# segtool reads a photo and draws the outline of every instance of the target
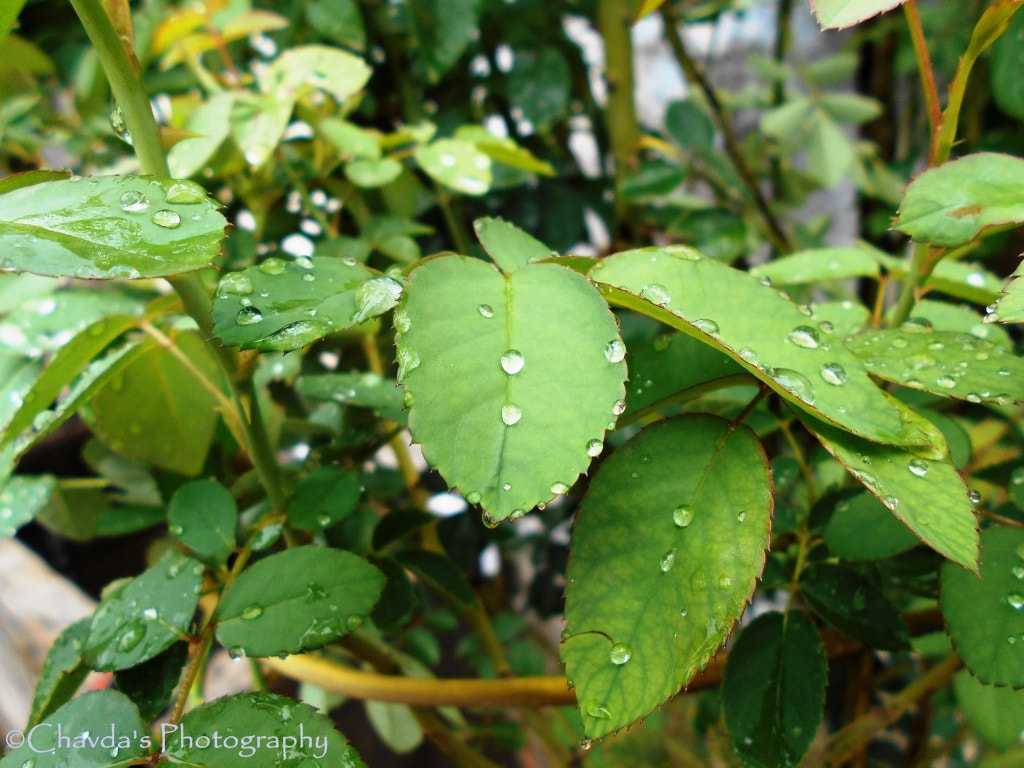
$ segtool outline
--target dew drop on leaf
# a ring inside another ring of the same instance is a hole
[[[144,211],[150,206],[150,200],[140,192],[132,190],[122,194],[120,198],[120,206],[123,211],[132,213]]]
[[[660,561],[660,570],[664,573],[668,573],[673,566],[676,558],[676,550],[674,547],[663,555]]]
[[[820,337],[817,330],[809,326],[798,326],[788,333],[788,340],[795,345],[803,348],[812,349],[818,348],[820,344]]]
[[[285,260],[275,257],[270,257],[260,263],[258,268],[262,273],[273,276],[282,274],[286,266]]]
[[[620,339],[616,339],[609,342],[605,347],[604,354],[607,360],[611,363],[619,363],[625,358],[626,350],[624,343]]]
[[[918,458],[910,461],[908,465],[909,471],[917,477],[925,477],[929,470],[929,464],[927,460]]]
[[[698,319],[693,321],[693,325],[699,330],[711,336],[716,336],[720,331],[718,323],[713,320],[707,319]]]
[[[402,284],[393,278],[385,276],[371,278],[361,283],[356,291],[355,298],[357,311],[353,318],[354,322],[360,323],[372,317],[382,314],[397,305],[403,289]]]
[[[241,272],[231,272],[224,275],[221,279],[218,286],[218,294],[248,295],[253,292],[253,286],[250,279]]]
[[[843,385],[847,379],[847,374],[844,368],[841,364],[834,362],[825,364],[821,369],[820,374],[823,380],[832,385],[837,386]]]
[[[666,287],[658,283],[654,284],[645,285],[640,292],[640,297],[645,299],[658,306],[664,306],[670,302],[671,297]]]
[[[244,609],[240,615],[240,618],[244,620],[252,620],[257,618],[263,614],[263,607],[257,604],[253,604]]]
[[[622,415],[625,411],[627,407],[625,401],[621,400],[617,400],[613,405],[612,411],[614,416],[618,416]]]
[[[482,304],[478,306],[478,310],[479,314],[485,318],[493,318],[494,312],[491,306],[486,304]]]
[[[616,665],[624,665],[632,658],[632,652],[630,646],[624,643],[616,643],[611,648],[609,653],[611,662]]]
[[[680,505],[673,510],[673,521],[677,527],[684,528],[689,526],[693,519],[694,511],[692,507],[687,505]]]
[[[815,398],[815,391],[809,380],[802,374],[794,370],[783,368],[775,369],[774,376],[775,380],[782,386],[797,396],[809,405],[813,405]]]
[[[122,632],[117,643],[117,649],[122,652],[127,652],[136,647],[145,635],[145,631],[139,626],[130,626]]]
[[[904,321],[900,326],[900,330],[910,332],[928,332],[933,330],[933,325],[927,318],[921,317],[911,317]]]
[[[587,442],[586,448],[587,454],[592,457],[598,456],[602,452],[603,444],[601,440],[594,439]]]
[[[1007,595],[1007,603],[1016,610],[1024,609],[1024,595],[1015,592]]]
[[[586,705],[586,713],[592,717],[599,719],[610,719],[612,715],[610,710],[600,702],[592,701]]]
[[[248,306],[239,310],[236,320],[238,325],[251,325],[260,322],[263,318],[262,313],[254,307]]]
[[[158,226],[169,229],[175,229],[179,227],[181,223],[180,216],[175,212],[165,209],[161,209],[153,214],[152,221]]]
[[[970,501],[974,504],[978,504],[981,500],[981,495],[979,491],[972,489],[968,491],[968,497]]]
[[[562,482],[556,482],[551,485],[550,491],[555,494],[563,494],[568,492],[569,487],[566,483]]]
[[[188,181],[176,181],[169,186],[165,195],[166,202],[173,204],[193,205],[202,203],[205,198],[205,192],[200,186]]]
[[[524,356],[518,350],[510,349],[502,355],[500,361],[502,369],[511,376],[517,374],[523,369],[525,362]]]
[[[502,406],[501,413],[502,422],[507,426],[511,426],[519,422],[522,416],[522,412],[520,408],[513,404]]]

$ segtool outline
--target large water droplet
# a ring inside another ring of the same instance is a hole
[[[611,648],[609,654],[611,662],[616,665],[624,665],[632,658],[632,652],[630,646],[624,643],[616,643]]]
[[[360,284],[356,291],[356,312],[353,318],[354,322],[360,323],[372,317],[382,314],[396,306],[400,298],[403,288],[402,283],[386,275],[369,279]]]
[[[130,651],[138,645],[144,637],[145,633],[144,629],[140,626],[129,626],[121,633],[117,643],[117,649],[122,652],[126,652]]]
[[[513,404],[509,404],[502,407],[501,412],[501,416],[503,423],[507,426],[511,426],[519,422],[522,416],[522,412],[520,408]]]
[[[936,385],[942,388],[947,389],[952,389],[956,387],[956,381],[952,378],[948,376],[942,376],[936,379]]]
[[[609,342],[605,347],[604,354],[607,360],[612,363],[619,363],[625,358],[626,350],[624,343],[620,340],[616,339]]]
[[[820,374],[823,380],[832,385],[837,386],[843,385],[847,379],[847,374],[844,367],[840,364],[835,362],[830,362],[821,367]]]
[[[175,229],[179,227],[181,223],[180,216],[175,212],[166,209],[162,209],[154,213],[151,221],[161,227],[171,229]]]
[[[407,312],[402,309],[396,309],[393,315],[393,324],[396,331],[402,334],[407,333],[411,327],[411,320]]]
[[[205,190],[195,183],[188,181],[176,181],[167,188],[165,198],[167,203],[174,204],[192,205],[202,203],[205,198]]]
[[[261,262],[258,267],[262,273],[273,276],[279,275],[285,271],[286,263],[284,260],[277,257],[271,257]]]
[[[263,607],[257,604],[252,604],[244,609],[240,615],[240,618],[244,620],[252,620],[257,618],[263,614]]]
[[[249,306],[239,310],[236,319],[237,324],[242,325],[250,325],[260,322],[263,318],[262,314],[257,308]]]
[[[578,746],[581,751],[589,751],[591,748],[593,743],[591,739],[587,738],[582,738],[579,742]]]
[[[494,312],[491,306],[486,304],[482,304],[478,306],[478,310],[479,314],[485,318],[493,318]]]
[[[812,349],[818,348],[820,344],[820,336],[817,330],[809,326],[798,326],[788,333],[788,340],[795,345],[803,348]]]
[[[783,368],[775,369],[774,376],[775,380],[782,386],[809,404],[813,404],[815,400],[815,392],[813,387],[809,380],[802,374],[794,370]]]
[[[742,347],[738,353],[741,358],[750,365],[757,366],[759,359],[758,353],[750,347]]]
[[[980,503],[981,499],[981,495],[979,491],[972,489],[968,491],[968,497],[970,501],[974,504]]]
[[[586,448],[587,454],[592,457],[596,457],[601,454],[603,447],[602,441],[595,439],[593,439],[587,442]]]
[[[627,405],[624,400],[617,400],[613,405],[612,411],[613,415],[618,416],[622,415],[626,411]]]
[[[474,491],[466,494],[465,498],[468,503],[472,504],[478,504],[481,500],[482,496],[478,491]]]
[[[218,294],[247,295],[253,293],[253,286],[251,281],[246,275],[241,272],[231,272],[224,275],[221,279],[218,285]]]
[[[910,461],[908,465],[908,468],[911,473],[918,477],[925,477],[929,470],[929,461],[918,458]]]
[[[123,211],[132,213],[144,211],[150,206],[150,199],[140,192],[132,190],[128,191],[121,195],[120,200],[120,206]]]
[[[397,381],[402,382],[410,372],[419,367],[421,360],[418,354],[412,351],[407,347],[399,347],[396,353],[396,360],[398,364]]]
[[[1015,592],[1007,595],[1007,603],[1016,610],[1024,609],[1024,595]]]
[[[693,519],[694,511],[692,506],[686,505],[680,505],[673,510],[673,521],[675,525],[681,528],[684,528],[690,525]]]
[[[506,373],[510,375],[514,375],[518,373],[523,369],[525,361],[522,353],[514,349],[510,349],[503,354],[500,360],[501,366]]]
[[[900,330],[910,332],[928,332],[933,330],[933,325],[929,319],[922,317],[911,317],[904,321],[900,326]]]
[[[662,573],[668,573],[673,566],[676,558],[676,549],[674,548],[664,554],[661,559],[659,565]]]
[[[718,323],[713,320],[703,318],[693,321],[693,325],[699,330],[709,335],[714,336],[718,334],[720,329]]]
[[[663,285],[655,283],[644,286],[640,292],[640,296],[654,304],[659,306],[663,306],[669,303],[671,299],[669,292]]]
[[[609,719],[613,716],[610,710],[600,702],[592,701],[585,706],[586,713],[592,717],[599,719]]]

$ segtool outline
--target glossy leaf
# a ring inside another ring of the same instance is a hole
[[[574,271],[554,264],[529,264],[504,275],[487,262],[460,256],[445,256],[424,263],[413,272],[395,319],[399,376],[405,385],[411,432],[426,456],[453,488],[457,486],[471,503],[479,503],[494,522],[524,512],[568,489],[600,449],[603,435],[624,407],[625,352],[614,318],[594,287]]]
[[[334,728],[332,720],[310,706],[279,695],[262,692],[251,692],[226,697],[201,705],[189,711],[178,726],[164,728],[164,753],[172,763],[209,768],[243,768],[252,764],[269,765],[310,765],[315,762],[322,768],[365,768],[357,753]],[[216,748],[215,734],[224,746]]]
[[[272,555],[247,568],[225,592],[218,607],[217,639],[235,655],[266,656],[296,653],[317,648],[332,642],[359,627],[378,599],[384,584],[384,577],[375,567],[347,551],[306,546]]]
[[[774,285],[784,285],[814,283],[827,280],[844,279],[859,277],[878,277],[880,272],[877,260],[867,251],[854,247],[835,247],[801,251],[758,265],[750,270],[750,274],[760,278],[769,278]]]
[[[50,715],[35,729],[31,742],[27,739],[0,760],[0,768],[64,768],[69,765],[78,768],[104,768],[115,765],[130,765],[135,761],[141,764],[148,753],[145,727],[137,709],[128,697],[117,691],[105,690],[88,692],[69,701]]]
[[[808,749],[823,719],[827,666],[823,643],[812,621],[800,611],[790,611],[785,614],[771,613],[762,616],[744,628],[728,655],[723,677],[722,696],[724,718],[732,743],[745,765],[754,768],[775,768],[798,765]]]
[[[923,299],[918,301],[910,317],[916,319],[925,319],[936,331],[950,331],[969,334],[983,340],[1012,351],[1014,344],[1007,330],[998,324],[987,322],[970,306],[959,303],[955,304],[937,300]]]
[[[84,644],[88,635],[90,620],[85,617],[67,626],[54,641],[48,652],[36,684],[27,728],[30,728],[49,716],[57,709],[71,699],[89,673],[89,669],[83,657]]]
[[[926,459],[899,448],[869,442],[817,421],[802,418],[805,424],[818,438],[824,447],[870,492],[926,544],[944,556],[972,571],[977,569],[978,545],[977,523],[964,481],[949,459]]]
[[[986,315],[985,322],[1019,323],[1024,322],[1024,278],[1024,266],[1019,266],[1007,283],[995,306],[993,311]]]
[[[440,139],[430,144],[417,147],[414,154],[416,161],[423,170],[437,182],[458,192],[469,195],[478,196],[485,194],[490,188],[492,180],[491,159],[472,144],[456,139]]]
[[[506,273],[510,273],[522,266],[552,256],[552,251],[539,241],[517,227],[501,219],[483,218],[475,221],[474,226],[477,236],[484,248],[501,270]]]
[[[0,486],[0,540],[13,537],[19,528],[32,520],[38,511],[46,505],[57,485],[56,478],[51,475],[31,476],[19,475],[9,479]]]
[[[102,670],[126,669],[156,656],[188,632],[197,604],[203,581],[203,565],[192,558],[171,552],[159,563],[149,568],[139,576],[109,591],[92,616],[85,654],[93,669]]]
[[[958,654],[970,671],[984,684],[1024,688],[1024,531],[1016,528],[1002,527],[983,530],[981,537],[983,558],[979,577],[947,563],[942,570],[941,609],[948,633]]]
[[[235,531],[238,519],[238,507],[230,491],[219,483],[209,480],[197,480],[185,484],[178,488],[168,505],[167,516],[169,531],[202,561],[217,565],[224,564],[235,548]]]
[[[969,242],[990,227],[1024,222],[1024,189],[1019,182],[1024,172],[1024,159],[996,153],[974,153],[930,169],[915,178],[908,188],[894,227],[915,239],[942,247],[955,247]]]
[[[301,530],[314,532],[330,527],[343,519],[352,512],[359,500],[362,490],[361,486],[362,476],[358,472],[344,471],[331,467],[321,467],[308,475],[298,482],[288,505],[288,518],[290,523]]]
[[[365,288],[360,302],[360,286],[373,277],[373,272],[351,260],[324,257],[289,260],[271,257],[257,266],[226,274],[220,281],[213,306],[214,335],[228,345],[271,351],[288,351],[299,348],[330,334],[349,327],[369,317],[363,315],[369,304]],[[402,286],[391,278],[377,278],[395,289],[395,299]]]
[[[847,566],[829,563],[816,563],[804,570],[800,578],[800,593],[824,620],[846,634],[875,648],[885,650],[909,650],[910,646],[907,630],[898,611],[885,597],[879,587],[855,569]]]
[[[998,750],[1005,751],[1020,743],[1020,735],[1024,728],[1024,691],[983,684],[965,670],[957,674],[952,683],[959,708],[967,722],[983,740]]]
[[[824,302],[812,305],[814,316],[822,323],[826,323],[833,328],[833,333],[837,338],[844,339],[867,325],[870,319],[870,312],[864,305],[850,300]]]
[[[208,266],[218,251],[226,222],[216,209],[220,206],[208,197],[202,187],[187,181],[120,176],[83,179],[76,177],[26,186],[0,195],[0,269],[14,269],[46,276],[113,279],[131,279],[176,275]]]
[[[642,312],[723,351],[794,404],[862,436],[888,443],[911,445],[925,441],[923,435],[905,429],[898,412],[874,384],[858,359],[799,307],[753,277],[686,248],[650,248],[621,253],[602,260],[590,273],[593,279],[613,290],[605,292],[611,302]]]
[[[971,334],[934,331],[926,321],[910,320],[898,329],[878,330],[858,335],[847,341],[850,347],[876,376],[903,386],[972,402],[986,401],[1007,404],[1024,399],[1024,361],[1004,348],[980,339]]]
[[[404,421],[402,391],[393,379],[382,377],[372,372],[365,373],[344,373],[316,374],[301,376],[296,383],[296,389],[302,396],[317,400],[329,400],[345,405],[368,408],[378,411],[383,418],[395,421]]]
[[[566,589],[566,632],[560,655],[575,686],[586,736],[596,738],[609,734],[648,714],[690,681],[724,642],[753,592],[768,547],[771,507],[771,479],[760,441],[745,427],[731,429],[728,421],[700,414],[667,421],[648,427],[600,465],[574,523]]]
[[[892,9],[902,4],[906,0],[810,0],[811,5],[823,29],[839,29],[853,26],[867,19]]]
[[[842,560],[852,562],[882,560],[912,548],[920,543],[919,539],[905,526],[878,500],[868,493],[860,493],[850,499],[839,501],[825,531],[825,540],[831,553]]]
[[[196,380],[194,372],[168,350],[159,346],[152,346],[110,379],[93,399],[90,419],[98,436],[118,453],[190,476],[198,474],[202,468],[218,421],[217,399]],[[178,334],[173,340],[175,345],[191,362],[191,369],[197,369],[214,387],[222,387],[222,374],[212,354],[197,333],[189,331]]]

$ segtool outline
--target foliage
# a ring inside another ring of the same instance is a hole
[[[884,758],[894,765],[1012,761],[1024,722],[1024,472],[1020,436],[1024,383],[1019,227],[1024,220],[1020,1],[811,0],[822,27],[858,27],[841,51],[810,62],[789,48],[800,4],[731,0],[682,1],[310,0],[286,3],[71,0],[82,28],[65,26],[51,0],[0,3],[0,360],[0,537],[37,525],[72,541],[145,535],[147,567],[107,586],[92,618],[68,626],[50,649],[28,723],[73,732],[75,764],[109,766],[160,760],[218,768],[244,764],[255,752],[277,764],[362,765],[328,710],[337,695],[360,699],[377,737],[401,755],[428,738],[458,765],[491,766],[506,753],[535,749],[549,765],[728,764],[786,766]],[[773,52],[748,56],[750,86],[730,92],[691,54],[687,25],[711,26],[777,4]],[[641,126],[634,104],[630,25],[658,25],[690,95],[667,106],[663,126]],[[86,477],[28,473],[22,460],[67,435],[70,418],[87,426]],[[202,681],[215,652],[249,662],[255,691],[205,702]],[[860,239],[841,238],[811,203],[855,188]],[[21,745],[0,766],[64,765],[68,756]],[[573,29],[593,28],[607,44],[603,79]],[[89,671],[113,671],[115,690],[74,695]],[[229,735],[236,747],[205,749],[174,734]]]

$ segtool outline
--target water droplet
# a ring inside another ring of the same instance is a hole
[[[625,358],[626,350],[624,343],[618,339],[608,342],[604,351],[605,358],[611,363],[619,363]]]
[[[275,257],[270,257],[259,264],[258,268],[262,273],[273,276],[279,275],[284,272],[287,263],[282,259]]]
[[[890,345],[894,348],[900,349],[908,347],[908,343],[905,338],[897,336],[890,341]]]
[[[915,333],[926,332],[933,331],[933,326],[931,321],[923,317],[911,317],[904,321],[900,326],[900,330]]]
[[[493,318],[494,312],[491,306],[486,304],[482,304],[478,306],[478,310],[479,314],[485,318]]]
[[[1012,568],[1012,572],[1015,577],[1020,580],[1024,580],[1024,566],[1017,565]]]
[[[942,376],[936,379],[936,385],[942,388],[947,389],[952,389],[956,387],[956,381],[952,378],[948,376]]]
[[[263,318],[262,314],[257,308],[249,306],[239,310],[236,319],[237,324],[242,325],[251,325],[260,322]]]
[[[138,645],[144,637],[145,633],[144,629],[140,626],[130,626],[121,633],[117,643],[117,649],[122,652],[126,652],[130,651]]]
[[[357,310],[353,318],[354,322],[361,323],[370,318],[384,313],[397,305],[403,289],[402,283],[389,276],[372,277],[361,283],[357,289],[355,297]]]
[[[579,749],[582,751],[587,751],[591,749],[593,743],[591,739],[587,738],[582,738],[579,742]]]
[[[662,573],[667,573],[670,571],[674,564],[676,556],[676,550],[674,547],[663,555],[659,563]]]
[[[693,325],[699,330],[711,336],[716,336],[720,331],[718,323],[713,320],[707,319],[698,319],[693,321]]]
[[[597,457],[602,452],[603,446],[602,441],[595,439],[588,441],[586,448],[587,454],[592,457]]]
[[[229,657],[234,660],[237,660],[245,656],[245,653],[243,648],[239,646],[235,646],[228,649]]]
[[[970,501],[974,504],[978,504],[981,500],[981,495],[979,491],[972,489],[968,491],[968,497]]]
[[[587,714],[598,719],[610,719],[612,715],[611,711],[605,706],[598,702],[592,701],[587,704],[585,709]]]
[[[180,216],[176,213],[165,208],[154,213],[152,217],[153,223],[161,227],[171,229],[175,229],[179,227],[181,223]]]
[[[929,342],[927,346],[928,348],[936,351],[940,351],[946,348],[944,342],[938,340],[934,340],[936,341]]]
[[[219,282],[217,293],[220,295],[230,294],[235,295],[247,295],[253,293],[253,287],[251,281],[246,275],[241,272],[231,272],[224,275]]]
[[[520,421],[522,414],[521,408],[513,404],[509,404],[501,408],[501,416],[503,423],[507,426],[511,426]]]
[[[632,652],[630,646],[624,643],[616,643],[611,648],[609,653],[611,662],[616,665],[624,665],[632,658]]]
[[[817,330],[809,326],[798,326],[788,333],[788,340],[795,345],[803,348],[812,349],[818,348],[820,344],[820,337]]]
[[[686,608],[682,608],[679,612],[681,617],[685,618],[688,614],[688,610]]]
[[[1010,376],[1011,372],[1010,368],[1006,367],[999,369],[998,374],[1002,376]]]
[[[673,521],[677,527],[684,528],[689,526],[693,519],[694,511],[692,506],[686,505],[680,505],[673,510]]]
[[[122,194],[120,198],[120,206],[123,211],[132,213],[144,211],[149,207],[150,201],[145,195],[140,192],[132,190]]]
[[[158,609],[151,607],[143,610],[142,615],[145,620],[151,621],[157,619],[159,615]]]
[[[410,390],[405,390],[403,397],[403,402],[406,408],[410,408],[414,405],[415,399],[414,393]]]
[[[244,609],[240,615],[240,618],[244,620],[252,620],[257,618],[263,614],[263,607],[257,604],[252,604]]]
[[[917,458],[910,461],[908,465],[909,471],[917,477],[925,477],[929,470],[929,462],[923,459]]]
[[[522,353],[514,349],[510,349],[502,355],[500,361],[502,369],[511,376],[517,374],[523,369],[525,361]]]
[[[510,514],[508,518],[510,522],[514,522],[522,518],[525,514],[525,510],[521,509],[514,509]]]
[[[1015,592],[1008,595],[1007,598],[1007,603],[1016,610],[1024,609],[1024,595]]]
[[[894,496],[885,496],[882,501],[885,506],[891,511],[895,510],[899,503],[899,499]]]
[[[783,368],[778,368],[774,373],[775,380],[782,386],[797,396],[809,405],[813,405],[815,398],[815,391],[809,380],[802,374],[794,370]]]
[[[356,615],[350,615],[346,621],[346,627],[348,631],[354,631],[360,628],[363,622],[363,617]]]
[[[819,323],[819,328],[823,333],[830,334],[834,333],[834,327],[832,323],[828,321],[823,321]]]
[[[468,503],[473,504],[477,504],[481,501],[482,495],[478,492],[474,491],[466,494],[465,498]]]
[[[419,355],[408,348],[409,347],[401,346],[397,349],[396,358],[398,365],[397,380],[400,382],[404,381],[407,375],[420,366],[421,362]]]
[[[743,347],[738,352],[739,356],[746,362],[751,365],[757,366],[759,359],[758,353],[754,350],[748,347]]]
[[[613,415],[618,416],[622,415],[626,410],[627,406],[624,400],[617,400],[613,405],[612,411]]]
[[[743,522],[744,524],[747,514],[745,511],[742,511],[737,514],[737,521],[742,524]]]
[[[1016,643],[1016,637],[1014,636],[1007,636],[1006,641],[1007,639],[1007,643],[1012,645]]]
[[[669,303],[671,299],[670,295],[667,289],[662,284],[650,284],[643,287],[639,295],[643,298],[658,306],[663,306]]]
[[[550,491],[554,494],[566,494],[569,490],[569,485],[563,482],[556,482],[551,485]]]
[[[505,482],[502,486],[502,490],[507,492],[511,490],[513,486],[509,482]]]
[[[719,587],[725,589],[730,588],[734,582],[731,577],[727,575],[722,575],[719,580]]]
[[[407,312],[403,309],[396,309],[393,315],[393,324],[396,331],[402,334],[407,333],[411,327],[411,320]]]
[[[837,386],[843,385],[847,379],[847,374],[844,368],[841,364],[834,362],[830,362],[821,367],[820,374],[823,380],[832,385]]]
[[[316,277],[312,274],[311,273],[307,273],[303,275],[302,276],[303,281],[307,282],[311,282],[315,281]]]
[[[205,199],[205,190],[197,184],[187,181],[175,181],[166,189],[165,198],[167,203],[174,204],[192,205],[202,203]]]

